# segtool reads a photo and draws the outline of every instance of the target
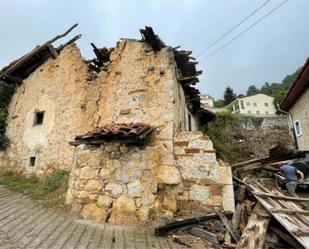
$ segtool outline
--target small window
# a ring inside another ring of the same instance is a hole
[[[40,112],[35,112],[34,123],[34,125],[39,125],[43,124],[44,115],[44,111],[38,111]]]
[[[241,109],[245,109],[243,100],[240,101]]]
[[[192,131],[192,124],[191,121],[192,123],[191,117],[190,113],[189,115],[188,113],[188,130],[191,131]]]
[[[267,111],[265,111],[265,114],[269,114],[269,112]]]
[[[35,165],[36,157],[35,156],[31,156],[29,159],[29,166],[34,167]]]
[[[268,103],[265,102],[264,104],[266,108],[267,107],[269,106]]]
[[[250,106],[250,102],[248,102],[245,104],[249,107]]]
[[[257,107],[257,103],[253,103],[253,106],[256,107]]]
[[[294,122],[294,128],[296,136],[298,137],[302,135],[302,132],[300,123],[298,120]]]

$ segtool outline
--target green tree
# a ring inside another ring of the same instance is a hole
[[[270,84],[271,83],[265,82],[263,86],[261,87],[260,92],[267,95],[272,96],[273,92]]]
[[[225,106],[229,104],[237,98],[235,93],[233,89],[231,87],[227,86],[224,93],[224,104]]]
[[[219,100],[215,100],[214,103],[214,107],[215,107],[219,108],[224,107],[224,101],[221,99],[217,99]]]
[[[277,104],[280,104],[283,100],[287,92],[287,90],[283,90],[279,91],[275,94],[274,99],[274,103],[277,108]]]
[[[249,85],[246,95],[249,96],[254,95],[260,92],[258,88],[256,86],[252,85],[250,87]]]

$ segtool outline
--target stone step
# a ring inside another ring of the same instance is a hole
[[[77,224],[77,226],[75,230],[74,231],[71,236],[61,248],[64,249],[68,249],[75,248],[75,247],[83,235],[86,229],[87,225],[83,224]]]
[[[48,211],[42,214],[31,223],[29,224],[14,235],[14,240],[18,241],[23,238],[23,237],[34,229],[42,222],[43,222],[50,217],[51,213],[52,212]]]
[[[52,248],[52,247],[53,242],[55,242],[66,229],[73,225],[73,223],[72,219],[65,219],[65,220],[57,229],[53,231],[53,233],[49,235],[47,239],[46,239],[40,244],[35,248],[37,249],[43,249]],[[55,247],[53,247],[53,248],[57,248]]]
[[[114,227],[106,224],[105,227],[102,238],[101,243],[99,248],[102,248],[111,249],[115,239],[114,238]]]
[[[86,229],[84,233],[81,237],[76,246],[75,245],[75,249],[83,249],[87,248],[90,244],[94,235],[96,228],[96,226],[91,224],[90,224],[86,226]]]
[[[47,226],[45,226],[37,236],[29,243],[25,246],[28,249],[33,249],[40,245],[42,243],[49,238],[51,234],[55,232],[55,231],[65,220],[66,219],[62,216],[58,215],[53,221],[52,223]]]
[[[147,239],[145,231],[141,230],[135,230],[135,238],[136,248],[149,248],[148,246]]]
[[[35,238],[39,236],[39,235],[45,227],[48,227],[59,215],[55,213],[50,213],[50,216],[46,219],[45,219],[35,226],[34,227],[31,231],[27,233],[19,240],[19,244],[25,248],[27,248],[26,244],[27,245],[30,244]]]
[[[15,198],[6,200],[3,200],[3,203],[0,208],[1,208],[1,212],[0,213],[2,213],[2,210],[6,208],[6,207],[10,207],[14,205],[18,205],[20,203],[26,203],[27,201],[27,199],[16,197]]]
[[[15,237],[13,236],[22,230],[22,229],[26,229],[29,225],[30,224],[34,222],[37,218],[45,212],[46,211],[37,207],[33,209],[32,208],[31,212],[26,219],[22,220],[19,224],[15,226],[16,227],[7,233],[10,238]]]
[[[6,234],[10,234],[9,233],[12,229],[16,230],[16,229],[20,224],[26,220],[33,214],[33,210],[35,210],[37,205],[34,202],[34,205],[30,205],[27,209],[27,211],[22,214],[22,215],[15,219],[11,221],[10,221],[4,225],[3,226],[2,231],[6,233]]]
[[[113,245],[113,249],[123,249],[125,244],[124,237],[124,231],[123,226],[115,226],[114,231],[114,238],[113,240],[114,244]]]
[[[95,249],[99,248],[110,249],[162,249],[183,248],[165,238],[158,238],[153,235],[148,234],[144,231],[136,226],[129,226],[93,223],[82,220],[76,220],[48,209],[37,202],[8,190],[0,186],[0,194],[2,194],[0,198],[0,236],[0,249],[4,248],[49,249]]]
[[[102,239],[103,232],[101,231],[104,231],[104,226],[101,227],[101,225],[97,225],[93,236],[92,237],[89,242],[88,248],[86,249],[95,249],[99,248],[100,243]]]
[[[133,227],[129,227],[129,229],[128,227],[124,233],[125,248],[128,249],[139,249],[135,247],[134,233],[134,229]]]
[[[60,234],[59,235],[56,240],[54,240],[52,244],[48,247],[46,248],[56,249],[60,249],[70,238],[74,232],[78,225],[77,223],[73,222]]]
[[[27,206],[23,206],[21,207],[17,205],[17,207],[15,204],[14,208],[12,208],[6,212],[0,215],[0,227],[4,226],[6,224],[12,220],[16,219],[22,215],[29,210],[27,208],[29,205],[31,208],[36,204],[32,203],[31,203]]]

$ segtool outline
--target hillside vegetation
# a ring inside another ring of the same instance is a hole
[[[283,82],[277,83],[273,82],[273,83],[266,82],[261,86],[263,87],[259,88],[254,85],[250,85],[247,90],[245,94],[239,93],[241,94],[236,94],[233,89],[232,88],[228,86],[225,91],[222,99],[215,100],[214,102],[214,106],[217,107],[221,107],[225,106],[233,101],[236,97],[237,96],[239,98],[247,96],[255,95],[256,94],[261,93],[274,97],[274,103],[276,106],[281,103],[290,87],[296,79],[301,69],[302,68],[298,68],[295,72],[291,74],[286,76],[282,81]]]

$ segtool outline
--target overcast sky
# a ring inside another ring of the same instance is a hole
[[[144,26],[152,26],[156,32],[167,45],[176,46],[181,45],[183,49],[194,51],[192,56],[196,56],[203,50],[265,2],[267,0],[90,0],[0,0],[1,7],[0,16],[0,67],[6,66],[10,62],[56,35],[61,33],[76,22],[80,24],[69,37],[82,33],[82,37],[77,43],[84,57],[89,58],[94,57],[89,43],[93,42],[99,47],[113,47],[119,38],[140,38],[139,29]],[[221,97],[227,85],[231,86],[237,93],[244,93],[250,84],[261,86],[265,81],[272,82],[280,82],[285,75],[292,73],[304,63],[309,54],[309,0],[290,0],[253,28],[216,54],[197,66],[204,71],[197,86],[203,93],[207,93],[217,98]],[[273,0],[220,43],[203,55],[196,58],[200,61],[211,53],[252,24],[284,0]]]

